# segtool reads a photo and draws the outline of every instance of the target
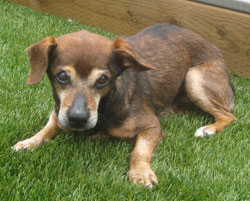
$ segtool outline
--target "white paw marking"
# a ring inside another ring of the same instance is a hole
[[[35,146],[36,147],[38,144],[39,146],[39,142],[33,138],[28,138],[30,139],[25,139],[27,140],[17,142],[14,146],[10,147],[15,151],[18,151],[26,149],[33,150]]]
[[[208,137],[215,134],[215,131],[206,130],[205,127],[206,126],[202,127],[196,130],[198,131],[195,132],[195,136],[198,137]]]

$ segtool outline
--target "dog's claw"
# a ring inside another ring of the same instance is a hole
[[[157,180],[153,180],[152,183],[154,185],[158,185],[158,181]]]
[[[146,187],[152,189],[150,188],[154,188],[152,187],[158,185],[158,181],[156,180],[152,180],[152,184],[147,184]]]
[[[10,148],[14,151],[18,152],[19,151],[23,151],[28,149],[29,148],[25,147],[20,148],[13,146]]]

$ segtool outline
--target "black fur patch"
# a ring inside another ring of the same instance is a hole
[[[233,92],[234,96],[236,95],[236,91],[234,86],[232,82],[230,80],[229,82],[230,86]]]

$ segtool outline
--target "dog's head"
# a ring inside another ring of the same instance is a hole
[[[27,53],[30,63],[30,70],[27,81],[28,84],[35,84],[40,82],[43,78],[46,72],[51,82],[57,107],[58,122],[60,127],[70,130],[87,130],[93,128],[97,124],[98,118],[98,106],[101,98],[107,95],[116,81],[117,76],[121,75],[126,68],[131,68],[138,71],[142,71],[155,68],[144,59],[139,56],[133,49],[126,40],[122,38],[118,38],[112,41],[102,36],[85,31],[81,31],[62,36],[57,38],[52,37],[48,37],[32,45],[27,49]]]

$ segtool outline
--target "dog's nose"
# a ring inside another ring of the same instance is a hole
[[[88,117],[88,115],[89,117],[88,112],[83,111],[79,110],[70,110],[68,116],[69,120],[72,125],[81,125],[87,123]]]
[[[89,111],[86,106],[86,100],[84,96],[82,95],[77,95],[75,98],[73,103],[71,107],[69,108],[68,115],[69,122],[72,127],[80,127],[84,126],[87,122],[89,117]]]

